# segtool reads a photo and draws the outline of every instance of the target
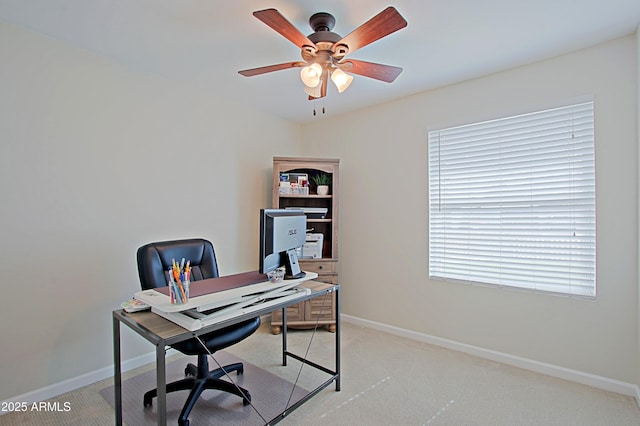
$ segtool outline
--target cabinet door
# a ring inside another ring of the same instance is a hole
[[[299,322],[304,321],[305,311],[304,306],[304,302],[291,306],[287,308],[287,322]],[[272,322],[275,323],[282,324],[282,310],[280,309],[273,312],[272,315]]]
[[[305,304],[305,317],[307,321],[311,321],[313,322],[318,321],[322,322],[335,320],[335,312],[334,293],[330,293],[322,297],[311,299]]]

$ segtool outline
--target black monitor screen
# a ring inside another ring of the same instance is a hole
[[[306,216],[302,210],[284,209],[260,209],[260,272],[265,274],[283,266],[287,266],[287,277],[298,277],[301,272],[297,263],[296,249],[304,245],[306,240]]]

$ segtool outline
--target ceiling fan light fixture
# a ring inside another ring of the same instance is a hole
[[[341,93],[347,89],[350,85],[353,80],[353,76],[350,75],[338,68],[337,68],[332,71],[331,75],[331,79],[337,88],[339,93]]]
[[[302,68],[300,74],[301,79],[307,88],[315,88],[320,84],[322,73],[322,68],[318,63],[314,63],[309,65]]]

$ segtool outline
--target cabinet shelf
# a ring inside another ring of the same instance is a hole
[[[307,195],[299,194],[279,194],[280,199],[281,198],[288,198],[309,199],[315,199],[313,198],[322,199],[329,199],[333,198],[333,195],[323,195],[311,194]]]

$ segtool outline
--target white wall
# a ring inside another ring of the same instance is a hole
[[[159,78],[137,75],[102,58],[0,23],[0,228],[0,274],[2,278],[0,376],[0,401],[112,365],[111,312],[139,288],[135,259],[136,247],[153,240],[201,236],[212,240],[216,246],[221,273],[226,274],[257,268],[258,208],[270,205],[271,165],[272,155],[300,155],[300,126],[216,99],[215,95],[171,84]],[[152,347],[126,331],[123,352],[125,360],[152,351]]]
[[[339,157],[341,161],[341,283],[343,287],[343,313],[455,341],[627,382],[638,383],[638,142],[638,83],[636,38],[630,36],[578,52],[410,97],[399,101],[320,121],[303,126],[303,155]],[[538,110],[569,102],[585,95],[594,95],[595,105],[597,205],[597,300],[586,300],[451,283],[428,279],[427,170],[427,134],[429,130]],[[326,137],[325,129],[331,129],[331,137]]]
[[[635,34],[636,36],[636,77],[638,82],[637,91],[637,106],[636,131],[638,147],[640,147],[640,27],[638,27]],[[638,297],[638,331],[639,335],[638,342],[638,352],[640,355],[640,291]],[[636,382],[640,384],[640,356],[637,357],[638,367],[638,375],[639,377]],[[640,248],[640,232],[638,238],[638,243]],[[640,156],[638,158],[639,170],[640,168]],[[640,155],[640,148],[637,153]],[[640,263],[639,266],[639,275],[640,273]],[[638,178],[640,179],[640,170]],[[640,203],[640,194],[638,200]],[[637,285],[640,286],[640,280]],[[640,279],[640,274],[638,278]]]

